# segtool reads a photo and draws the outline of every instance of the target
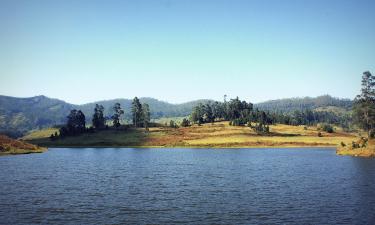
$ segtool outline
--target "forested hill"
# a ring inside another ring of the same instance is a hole
[[[255,107],[266,111],[273,111],[284,112],[289,113],[298,110],[307,110],[305,109],[314,110],[342,110],[340,111],[350,110],[353,104],[353,101],[349,99],[343,99],[332,97],[328,95],[324,95],[319,97],[291,98],[286,99],[272,100],[268,101],[257,104],[255,104]]]
[[[61,100],[49,98],[45,96],[38,96],[27,98],[21,98],[5,96],[0,96],[0,132],[14,137],[22,135],[27,131],[62,124],[66,122],[66,117],[72,109],[81,109],[86,116],[86,120],[89,124],[94,110],[95,104],[102,104],[105,108],[105,116],[109,117],[112,113],[111,109],[116,102],[120,103],[125,112],[125,119],[130,119],[131,99],[117,99],[97,102],[80,105],[76,105],[65,102]],[[186,116],[190,114],[193,107],[200,103],[205,103],[211,100],[200,100],[179,104],[172,104],[151,98],[140,98],[141,103],[145,103],[149,104],[151,111],[151,118],[170,117]]]

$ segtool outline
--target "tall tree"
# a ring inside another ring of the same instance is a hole
[[[96,105],[94,109],[94,112],[92,120],[93,126],[97,129],[101,129],[105,127],[104,109],[105,108],[101,105],[97,104]]]
[[[142,117],[142,106],[138,98],[136,97],[135,97],[132,102],[132,108],[131,108],[133,123],[134,127],[139,127],[141,125]]]
[[[144,103],[143,105],[142,103],[142,110],[143,124],[144,128],[148,131],[148,126],[150,122],[150,109],[148,104]]]
[[[362,74],[361,94],[356,96],[355,100],[354,109],[355,117],[357,122],[360,127],[367,131],[369,139],[373,134],[375,127],[375,77],[368,70]]]
[[[115,103],[115,105],[113,107],[114,114],[112,116],[113,126],[117,128],[121,125],[120,122],[121,115],[125,113],[124,112],[122,108],[121,107],[120,103]]]
[[[61,136],[76,135],[85,132],[86,128],[85,125],[85,116],[82,111],[74,109],[73,109],[67,117],[67,122],[66,126],[62,127],[60,130],[60,134]]]

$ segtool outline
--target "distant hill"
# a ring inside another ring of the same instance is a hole
[[[284,112],[289,113],[298,110],[303,110],[308,109],[318,111],[340,112],[341,113],[351,110],[352,104],[353,106],[353,101],[349,99],[343,99],[332,97],[328,95],[324,95],[319,97],[291,98],[286,99],[272,100],[268,101],[257,104],[254,105],[261,110],[272,111]]]
[[[0,132],[7,134],[10,136],[18,136],[30,130],[51,126],[65,122],[65,117],[74,106],[73,105],[57,99],[48,98],[44,96],[39,96],[28,98],[19,98],[4,96],[0,96]]]
[[[61,100],[49,98],[45,96],[38,96],[27,98],[19,98],[0,95],[0,133],[6,134],[13,137],[21,136],[31,130],[44,128],[62,124],[66,122],[66,117],[72,109],[78,109],[83,111],[86,116],[86,121],[90,123],[95,104],[102,104],[105,108],[105,116],[109,117],[112,113],[111,109],[115,102],[119,102],[124,109],[125,113],[124,118],[129,121],[131,117],[130,111],[132,99],[117,99],[102,101],[80,105],[76,105],[65,102]],[[151,117],[155,119],[163,117],[175,117],[186,116],[190,114],[194,106],[200,103],[210,102],[210,100],[200,100],[179,104],[172,104],[152,98],[140,98],[141,103],[148,103],[152,112]]]

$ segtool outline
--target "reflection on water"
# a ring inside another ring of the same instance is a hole
[[[222,149],[218,150],[206,149],[51,149],[48,153],[0,157],[0,224],[7,224],[174,224],[178,223],[197,224],[360,224],[375,224],[375,160],[358,158],[336,156],[332,149]]]

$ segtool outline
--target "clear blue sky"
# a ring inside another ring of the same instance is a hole
[[[257,0],[233,0],[221,1],[190,0],[82,1],[0,0],[0,94],[23,97],[42,95],[62,99],[72,103],[82,103],[113,98],[152,97],[176,103],[203,98],[222,100],[224,94],[233,97],[237,96],[253,102],[287,97],[329,95],[352,98],[359,92],[362,71],[369,70],[375,74],[375,1],[315,0]]]

